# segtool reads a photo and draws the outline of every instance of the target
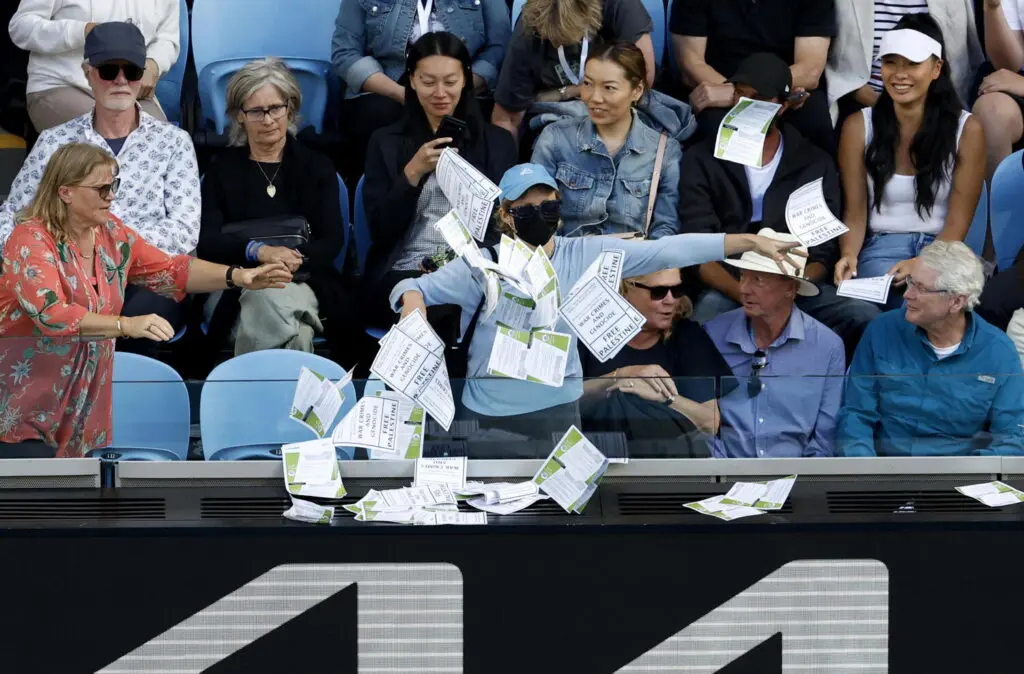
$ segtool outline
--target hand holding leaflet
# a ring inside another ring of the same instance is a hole
[[[785,211],[785,216],[789,232],[797,237],[803,245],[809,247],[818,245],[837,237],[849,231],[848,227],[835,217],[828,206],[823,193],[823,178],[807,183],[790,194]]]
[[[763,146],[772,121],[782,106],[778,104],[741,97],[737,103],[725,116],[719,125],[714,154],[716,158],[758,168],[762,167]]]
[[[885,275],[877,277],[857,278],[849,278],[840,283],[837,289],[837,295],[883,304],[887,302],[890,287],[894,277],[890,275]]]

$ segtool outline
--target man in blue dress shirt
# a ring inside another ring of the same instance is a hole
[[[973,313],[984,285],[982,264],[963,242],[936,241],[923,250],[906,282],[905,308],[884,314],[870,324],[857,349],[847,378],[845,403],[839,417],[838,440],[841,453],[847,456],[930,456],[1024,454],[1024,377],[1017,352],[1007,335]]]
[[[724,313],[705,324],[705,328],[739,381],[739,386],[720,401],[722,420],[719,436],[712,443],[712,454],[717,458],[748,458],[832,456],[836,417],[841,403],[845,357],[843,342],[837,335],[794,305],[797,296],[812,296],[818,293],[817,286],[803,278],[803,268],[793,268],[790,274],[784,276],[774,262],[760,255],[745,253],[741,259],[724,261],[740,270],[739,290],[742,302],[741,308]],[[786,241],[796,241],[794,236],[765,228],[759,234]]]

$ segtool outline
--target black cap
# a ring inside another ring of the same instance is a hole
[[[792,87],[792,76],[789,66],[780,58],[774,54],[768,53],[757,53],[749,56],[740,63],[729,82],[735,84],[744,84],[753,87],[757,92],[759,97],[769,99],[783,99],[787,98]]]
[[[97,24],[86,37],[84,49],[84,55],[90,64],[94,66],[116,60],[123,60],[142,68],[146,67],[146,46],[145,39],[139,28],[131,23],[121,22],[106,22]]]

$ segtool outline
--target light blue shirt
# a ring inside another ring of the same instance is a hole
[[[712,441],[712,455],[717,458],[764,458],[833,456],[836,420],[842,397],[845,354],[842,340],[832,331],[794,306],[790,319],[780,336],[765,350],[767,363],[760,372],[761,390],[752,398],[748,389],[756,347],[747,318],[742,308],[727,312],[708,322],[704,327],[739,381],[739,386],[719,402],[722,421],[719,436]]]
[[[582,396],[582,369],[578,354],[575,335],[561,316],[553,329],[572,335],[563,387],[554,387],[531,382],[487,376],[487,366],[496,335],[496,313],[487,319],[480,318],[468,351],[468,371],[470,379],[463,390],[462,403],[476,413],[488,416],[509,416],[529,413],[575,401]],[[624,250],[623,278],[645,275],[659,270],[684,267],[723,259],[725,255],[725,239],[723,234],[688,234],[665,237],[655,241],[623,240],[607,237],[571,238],[556,237],[551,262],[556,272],[562,299],[566,298],[569,291],[590,265],[606,249]],[[422,294],[426,305],[456,304],[462,308],[461,330],[463,335],[483,295],[483,287],[463,258],[446,265],[437,271],[414,279],[405,280],[396,285],[390,296],[392,307],[398,312],[402,293],[416,289]]]

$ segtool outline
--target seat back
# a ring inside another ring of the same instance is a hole
[[[666,18],[665,7],[662,0],[643,0],[643,4],[647,10],[652,21],[653,29],[651,35],[656,63],[656,67],[660,69],[664,58],[666,41]]]
[[[514,0],[511,11],[511,23],[514,30],[515,26],[526,0]]]
[[[183,460],[187,458],[190,434],[190,404],[187,389],[180,375],[167,364],[148,357],[130,353],[115,352],[112,389],[113,441],[108,448],[93,451],[98,456],[113,450],[120,460]]]
[[[279,459],[281,444],[315,439],[315,433],[289,416],[296,385],[302,365],[334,381],[346,375],[341,365],[317,355],[300,351],[272,349],[250,353],[230,359],[214,368],[204,384],[200,399],[200,419],[204,457],[209,460]],[[343,418],[356,402],[356,391],[350,382],[343,390],[345,397],[338,419]]]
[[[223,134],[228,125],[225,96],[227,84],[233,74],[251,60],[268,56],[278,56],[289,66],[299,83],[303,97],[298,126],[312,126],[319,134],[322,130],[328,95],[328,79],[331,73],[330,48],[339,3],[323,0],[194,0],[192,15],[192,50],[199,79],[199,91],[203,119],[213,124],[218,134]]]
[[[669,74],[674,82],[679,82],[681,78],[681,69],[675,55],[671,31],[669,24],[671,19],[674,0],[668,0],[666,12],[665,31],[665,49],[667,53]]]
[[[339,207],[341,215],[343,227],[343,242],[342,247],[334,263],[336,268],[340,271],[343,270],[351,238],[351,214],[349,201],[348,188],[339,174],[337,177],[339,192]]]
[[[185,0],[179,0],[179,35],[180,51],[177,59],[168,72],[163,75],[158,82],[155,89],[155,94],[169,122],[180,126],[181,118],[181,100],[182,88],[187,65],[190,46],[190,32],[189,11]]]
[[[983,182],[981,193],[976,211],[968,232],[965,238],[965,242],[972,250],[977,255],[982,255],[989,224],[989,201],[988,186],[986,182]]]
[[[1024,201],[1021,197],[1024,192],[1024,166],[1022,162],[1024,151],[1017,151],[1004,159],[997,168],[992,180],[990,199],[990,224],[997,265],[1000,270],[1005,270],[1012,266],[1014,260],[1024,243]]]
[[[363,191],[365,176],[362,176],[357,184],[355,196],[353,224],[354,244],[356,248],[360,274],[365,273],[365,266],[371,242],[370,230],[363,200]]]

